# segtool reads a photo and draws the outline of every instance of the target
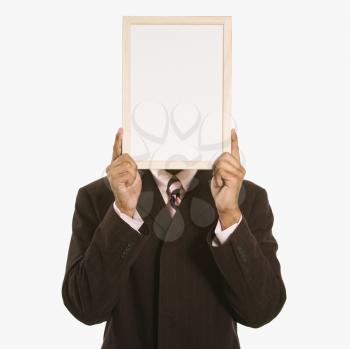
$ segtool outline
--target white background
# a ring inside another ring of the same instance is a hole
[[[87,1],[70,0],[52,1],[3,1],[0,6],[0,65],[1,237],[0,270],[1,348],[100,348],[104,325],[88,327],[75,320],[64,307],[60,295],[71,230],[71,220],[77,188],[101,177],[110,159],[114,135],[121,122],[121,15],[233,15],[233,111],[236,119],[241,148],[246,160],[247,177],[267,189],[275,217],[274,233],[279,243],[279,256],[288,294],[287,303],[279,316],[271,323],[259,329],[239,328],[242,349],[349,348],[349,229],[349,174],[350,13],[347,1],[277,0],[192,2],[188,1]]]

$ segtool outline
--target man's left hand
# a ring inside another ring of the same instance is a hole
[[[225,229],[233,224],[238,222],[241,216],[241,212],[238,203],[238,199],[242,183],[246,172],[244,167],[240,164],[240,159],[237,134],[233,128],[231,131],[231,153],[225,152],[217,158],[213,165],[213,177],[211,181],[211,192],[214,199],[222,229]]]

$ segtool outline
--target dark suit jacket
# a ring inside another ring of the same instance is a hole
[[[266,190],[250,181],[244,180],[239,198],[239,204],[244,218],[227,241],[218,247],[211,246],[218,217],[209,184],[213,172],[209,170],[201,170],[197,172],[175,216],[172,220],[150,170],[139,170],[142,178],[142,189],[137,208],[145,222],[140,229],[141,235],[121,219],[113,209],[114,198],[106,177],[80,188],[76,200],[72,233],[62,290],[64,304],[77,319],[89,326],[106,321],[102,349],[109,349],[217,349],[240,348],[237,333],[237,322],[250,327],[259,327],[271,321],[280,311],[286,299],[286,292],[281,276],[279,263],[276,256],[277,244],[272,234],[273,217]]]

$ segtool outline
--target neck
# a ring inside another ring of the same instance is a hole
[[[173,175],[175,175],[181,171],[181,169],[167,169],[166,171],[172,174]]]

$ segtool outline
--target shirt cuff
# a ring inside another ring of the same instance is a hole
[[[120,217],[123,220],[130,226],[134,229],[138,231],[144,222],[142,218],[139,214],[137,210],[135,212],[133,217],[132,218],[129,216],[120,211],[114,201],[113,203],[113,207],[115,211]]]
[[[212,246],[216,247],[221,245],[222,243],[223,245],[235,230],[240,223],[242,219],[242,213],[239,220],[239,221],[235,223],[227,228],[223,230],[222,230],[220,221],[219,218],[215,229],[215,237],[214,237],[212,242]]]

